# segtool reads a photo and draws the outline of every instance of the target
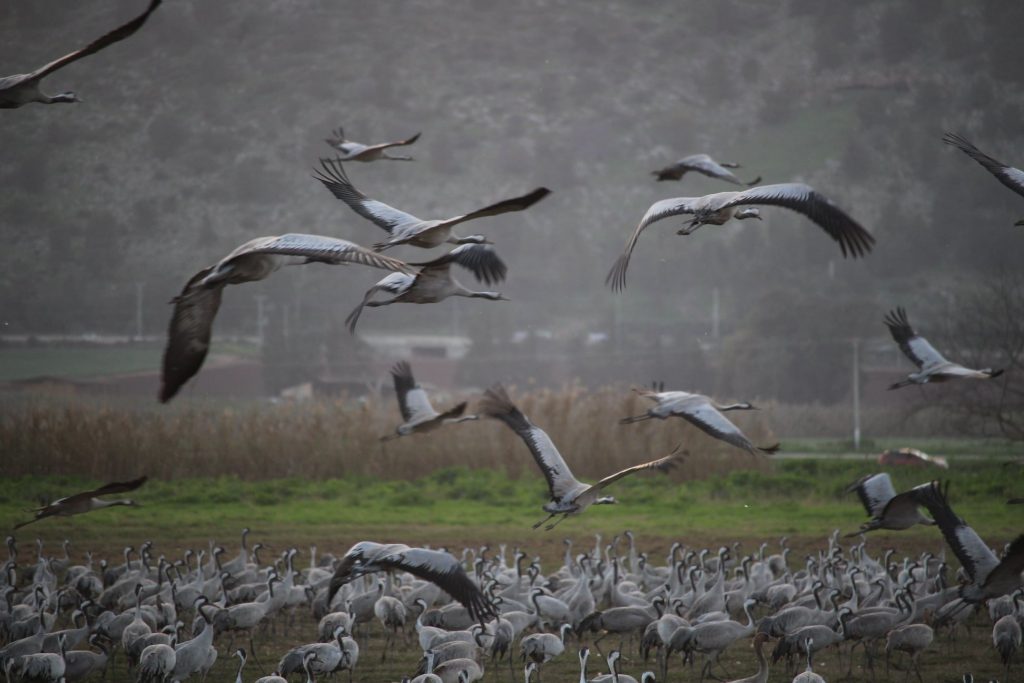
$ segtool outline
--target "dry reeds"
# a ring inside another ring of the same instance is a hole
[[[144,473],[161,478],[217,476],[226,475],[249,479],[369,476],[390,479],[414,479],[446,467],[488,468],[515,477],[536,472],[533,461],[518,437],[496,421],[484,420],[445,427],[437,432],[381,443],[380,436],[391,433],[400,420],[393,400],[325,400],[279,405],[254,404],[228,407],[186,402],[172,408],[143,408],[63,398],[7,405],[0,423],[5,476],[59,474],[111,479]],[[634,394],[610,389],[591,391],[570,387],[557,391],[511,392],[513,398],[530,419],[549,433],[578,477],[593,479],[626,466],[665,454],[679,443],[690,453],[672,478],[683,479],[708,476],[741,467],[767,468],[769,463],[709,438],[682,420],[655,421],[629,426],[619,425],[619,419],[647,408]],[[761,412],[733,416],[757,444],[774,440],[766,426],[768,414]]]

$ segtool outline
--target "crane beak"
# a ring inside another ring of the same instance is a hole
[[[1024,219],[1022,219],[1013,224],[1016,226],[1024,226]]]

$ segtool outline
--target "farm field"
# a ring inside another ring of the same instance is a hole
[[[763,540],[776,553],[778,538],[785,535],[794,551],[790,563],[796,570],[805,555],[824,549],[831,530],[854,531],[864,518],[856,496],[841,494],[846,484],[874,468],[872,463],[819,460],[776,461],[768,471],[748,470],[678,482],[654,476],[621,481],[615,490],[619,505],[596,507],[550,531],[530,531],[544,500],[543,483],[536,477],[510,478],[500,471],[447,469],[413,480],[386,480],[378,478],[245,480],[238,478],[152,480],[135,493],[139,508],[116,508],[77,518],[45,520],[16,532],[21,549],[30,554],[35,537],[52,553],[64,537],[72,540],[72,556],[79,560],[86,550],[117,563],[123,547],[153,540],[155,553],[178,558],[186,548],[205,549],[212,539],[226,547],[233,558],[240,528],[251,527],[250,541],[268,544],[274,556],[289,547],[299,548],[298,567],[308,564],[310,546],[339,555],[360,539],[463,548],[489,545],[493,555],[501,543],[540,558],[548,572],[561,562],[564,538],[573,539],[575,552],[592,548],[598,532],[606,543],[626,529],[634,531],[638,547],[661,564],[671,542],[714,548],[739,542],[740,553],[754,553]],[[953,505],[989,543],[997,547],[1024,528],[1020,508],[1004,504],[1009,495],[1019,495],[1022,477],[1017,466],[997,461],[981,461],[948,470]],[[980,680],[998,676],[998,659],[991,647],[988,618],[979,614],[954,642],[944,635],[921,660],[926,681],[955,681],[968,669]],[[54,496],[98,482],[74,477],[18,477],[0,481],[0,521],[9,528],[39,496]],[[315,639],[315,619],[303,610],[288,618],[279,618],[255,640],[262,668],[250,659],[244,681],[267,672],[288,647]],[[414,641],[386,662],[378,661],[384,643],[376,623],[358,639],[363,650],[354,681],[396,681],[414,672],[418,651]],[[894,547],[899,556],[944,549],[936,529],[917,527],[904,533],[872,533],[866,547],[874,556]],[[580,642],[590,645],[593,635],[571,640],[569,653],[544,669],[542,680],[572,680],[579,675],[575,654]],[[722,661],[732,676],[752,675],[756,668],[748,639],[728,650]],[[226,635],[219,641],[220,657],[209,680],[232,680],[237,660],[228,656]],[[892,470],[897,490],[922,482],[938,470]],[[645,668],[634,643],[623,643],[627,658],[622,671],[638,676]],[[830,652],[816,658],[816,669],[834,681],[840,664]],[[522,670],[517,660],[512,675],[505,664],[489,667],[487,678],[521,680]],[[697,680],[697,670],[683,669],[677,661],[670,666],[669,680]],[[896,670],[886,679],[881,658],[877,680],[903,681],[906,672]],[[853,680],[870,680],[857,654]],[[601,672],[601,658],[591,657],[590,673]],[[772,673],[771,681],[790,680],[779,668]],[[613,636],[602,642],[605,650],[618,644]],[[113,680],[128,680],[122,667]]]

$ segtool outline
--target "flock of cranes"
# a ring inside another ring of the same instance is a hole
[[[506,667],[512,681],[519,661],[525,682],[551,680],[544,671],[578,653],[581,683],[717,678],[738,683],[767,683],[771,670],[788,671],[793,681],[824,681],[814,667],[815,655],[834,654],[831,676],[852,675],[857,647],[862,650],[863,673],[875,681],[882,655],[887,673],[903,654],[904,679],[914,674],[922,683],[921,662],[941,659],[934,644],[940,633],[959,641],[969,618],[979,613],[991,620],[991,647],[1011,681],[1021,646],[1024,536],[1011,543],[1000,560],[954,512],[937,482],[914,488],[917,503],[927,508],[963,567],[959,587],[942,553],[896,558],[892,549],[875,556],[864,539],[844,545],[838,529],[796,563],[784,537],[776,554],[766,555],[767,543],[744,551],[740,544],[714,549],[674,544],[667,549],[641,551],[630,532],[573,552],[572,540],[565,539],[563,560],[553,566],[519,548],[467,547],[459,551],[362,541],[338,558],[310,547],[308,568],[296,569],[297,548],[286,548],[267,562],[243,535],[239,553],[229,560],[223,547],[158,554],[154,543],[125,548],[123,562],[87,553],[85,564],[74,564],[65,541],[62,556],[49,556],[38,541],[34,558],[26,558],[12,536],[7,539],[8,558],[0,575],[0,666],[9,681],[78,682],[113,670],[114,680],[160,683],[204,679],[219,659],[237,655],[236,682],[250,660],[260,683],[280,683],[304,674],[306,682],[340,674],[367,679],[359,664],[379,655],[381,662],[420,648],[420,669],[405,672],[414,683],[472,683]],[[746,646],[754,648],[757,670],[737,678],[734,654]],[[608,666],[607,674],[592,675],[587,661],[594,650]],[[268,654],[269,641],[297,643],[289,649]],[[963,674],[953,657],[945,667],[946,674]],[[301,642],[315,622],[318,641]],[[57,629],[58,620],[70,613],[70,627]],[[249,649],[234,647],[243,638]]]
[[[256,640],[272,624],[285,624],[289,611],[312,609],[322,641],[293,647],[259,683],[281,683],[294,673],[310,680],[356,670],[365,633],[376,620],[385,636],[381,657],[402,646],[399,632],[414,629],[424,653],[423,671],[408,676],[412,683],[471,683],[484,677],[485,667],[520,658],[526,683],[542,677],[546,664],[569,653],[571,639],[597,647],[608,637],[621,640],[605,657],[609,672],[592,678],[587,671],[590,646],[577,649],[581,682],[632,683],[666,679],[674,655],[687,662],[704,657],[698,678],[716,677],[724,651],[750,639],[759,670],[735,683],[765,683],[780,659],[807,665],[793,680],[807,683],[823,680],[812,665],[815,652],[845,649],[849,674],[858,644],[873,678],[877,650],[906,653],[921,683],[920,660],[941,627],[953,629],[984,604],[993,622],[992,641],[1008,675],[1021,644],[1024,534],[997,555],[951,508],[944,487],[932,481],[898,494],[885,473],[869,475],[852,485],[871,519],[851,535],[936,525],[963,569],[959,585],[951,585],[945,560],[928,553],[899,562],[871,556],[864,541],[844,548],[837,531],[801,568],[790,566],[786,547],[769,559],[760,551],[740,556],[738,548],[700,549],[673,545],[663,565],[636,550],[630,533],[627,554],[619,555],[619,540],[573,557],[568,544],[561,566],[545,575],[537,559],[524,572],[525,552],[488,557],[486,548],[466,548],[460,558],[444,550],[362,541],[339,558],[325,556],[296,572],[292,548],[267,565],[243,542],[238,557],[222,563],[223,547],[155,559],[148,541],[134,562],[126,548],[124,562],[72,565],[69,556],[47,557],[40,542],[35,563],[21,564],[15,538],[8,537],[9,557],[0,576],[0,667],[8,681],[77,682],[111,666],[117,649],[138,683],[181,681],[210,672],[227,637],[227,652],[238,657],[237,682],[251,657],[258,664]],[[351,182],[342,163],[414,159],[388,151],[415,144],[419,137],[371,145],[350,141],[340,127],[326,140],[338,157],[323,160],[314,177],[350,209],[388,233],[370,248],[330,236],[294,233],[254,238],[191,277],[174,300],[158,398],[167,403],[199,371],[210,349],[213,325],[226,286],[262,280],[286,264],[361,265],[390,272],[370,288],[345,322],[353,333],[363,309],[399,303],[433,304],[452,297],[506,300],[499,292],[470,290],[452,276],[455,264],[488,286],[503,282],[509,270],[485,235],[456,235],[460,223],[529,209],[551,193],[545,186],[450,218],[424,220],[361,193]],[[658,181],[680,180],[693,171],[746,189],[657,201],[644,214],[605,280],[614,291],[623,290],[630,260],[643,230],[662,220],[686,215],[680,236],[732,220],[761,219],[762,207],[782,207],[800,213],[837,242],[844,257],[865,257],[875,245],[874,236],[821,191],[802,183],[760,184],[760,176],[747,183],[727,169],[740,167],[697,153],[653,173]],[[404,361],[391,370],[403,422],[384,441],[484,417],[506,424],[523,442],[546,480],[550,498],[536,527],[551,528],[591,506],[616,503],[604,490],[616,481],[642,471],[667,472],[686,454],[678,448],[662,457],[622,469],[591,485],[578,480],[547,433],[523,413],[500,383],[484,392],[475,414],[466,414],[467,401],[438,413]],[[657,387],[638,394],[654,403],[644,414],[622,418],[623,424],[678,416],[712,437],[756,456],[774,454],[779,445],[756,446],[724,413],[755,408],[749,402],[722,404],[707,396]],[[137,32],[162,2],[151,0],[143,13],[91,43],[31,72],[0,79],[0,108],[82,101],[72,91],[48,96],[40,90],[42,79]],[[892,337],[918,370],[890,388],[958,380],[1000,377],[1002,369],[971,369],[948,360],[913,330],[902,307],[884,318]],[[132,491],[146,483],[145,477],[63,497],[34,511],[34,518],[15,527],[56,516],[72,516],[135,501],[101,497]],[[959,135],[948,133],[942,140],[966,153],[1013,191],[1024,196],[1024,172],[996,161]],[[627,641],[646,655],[657,652],[657,666],[636,678],[621,671]],[[409,262],[381,253],[395,247],[437,248],[454,247],[429,261]],[[54,631],[57,619],[70,612],[71,627]],[[248,638],[249,651],[232,648],[236,637]],[[763,649],[772,638],[777,640],[770,662]]]

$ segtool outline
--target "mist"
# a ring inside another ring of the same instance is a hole
[[[349,2],[262,0],[238,3],[168,0],[138,35],[47,78],[50,91],[75,90],[85,102],[69,106],[28,106],[1,116],[0,199],[0,322],[7,353],[29,344],[83,346],[87,335],[128,340],[151,355],[135,369],[155,372],[139,392],[152,397],[172,299],[192,275],[253,237],[291,232],[317,233],[372,245],[384,233],[331,196],[312,176],[334,127],[365,143],[423,135],[408,151],[416,161],[346,164],[351,180],[364,194],[424,218],[450,216],[545,185],[554,193],[528,211],[479,220],[464,232],[486,234],[510,270],[500,290],[511,302],[451,299],[431,306],[398,305],[367,311],[353,337],[342,320],[381,275],[361,268],[287,267],[265,281],[228,288],[215,326],[211,360],[244,345],[261,368],[262,385],[229,393],[251,399],[327,378],[349,385],[387,381],[384,369],[413,346],[386,346],[395,337],[470,339],[452,368],[427,368],[428,379],[451,388],[483,387],[497,380],[540,386],[669,383],[675,387],[795,404],[845,404],[850,398],[855,339],[868,401],[885,401],[884,380],[910,371],[881,322],[886,311],[903,304],[922,333],[949,347],[971,297],[1021,263],[1023,202],[964,155],[941,142],[943,131],[958,131],[1006,164],[1024,165],[1022,4],[948,1],[840,3],[721,0],[676,2]],[[677,182],[656,182],[650,172],[695,152],[743,165],[735,173],[767,183],[802,181],[823,192],[874,234],[877,247],[864,259],[843,259],[836,244],[802,215],[769,206],[762,221],[733,222],[677,237],[678,220],[649,227],[635,251],[625,292],[612,293],[603,278],[649,204],[668,197],[695,196],[736,188],[692,173]],[[87,41],[139,10],[139,1],[9,2],[0,11],[0,62],[10,74],[35,67]],[[442,253],[401,246],[388,255],[421,262]]]

